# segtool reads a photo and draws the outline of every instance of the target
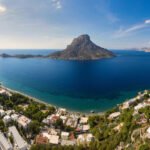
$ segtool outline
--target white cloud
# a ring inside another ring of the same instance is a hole
[[[57,9],[61,9],[62,7],[61,0],[52,0],[53,6]]]
[[[149,24],[150,22],[150,18],[149,20],[145,20],[145,24]]]
[[[116,13],[113,12],[110,6],[110,1],[108,0],[99,0],[101,1],[97,4],[96,8],[103,16],[104,17],[111,23],[115,23],[119,21],[120,20],[116,14]]]
[[[5,10],[7,10],[5,6],[0,5],[0,13],[3,13],[7,11]]]
[[[108,11],[109,12],[105,12],[105,14],[108,20],[112,22],[113,23],[120,21],[119,20],[119,18],[118,18],[112,13]]]
[[[129,33],[135,31],[146,27],[146,25],[144,24],[138,24],[140,25],[136,25],[129,28],[124,31],[125,33]]]
[[[126,36],[132,33],[133,32],[135,32],[143,29],[146,28],[150,27],[150,20],[145,20],[145,22],[143,23],[134,25],[126,29],[121,28],[115,33],[114,37],[117,38]]]

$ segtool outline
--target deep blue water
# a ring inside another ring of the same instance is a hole
[[[150,53],[135,51],[119,50],[121,51],[114,51],[118,56],[113,58],[93,61],[69,61],[35,58],[26,59],[8,58],[0,58],[0,81],[6,86],[15,90],[22,92],[40,99],[51,104],[67,108],[71,110],[79,111],[84,112],[88,112],[91,110],[100,111],[104,111],[111,108],[117,104],[122,102],[131,97],[135,95],[138,91],[150,88]],[[41,54],[45,55],[51,52],[50,50],[0,50],[0,54],[4,52],[10,54]]]

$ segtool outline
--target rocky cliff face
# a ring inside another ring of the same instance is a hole
[[[49,57],[57,59],[75,60],[92,60],[104,58],[107,58],[115,56],[111,51],[109,51],[106,49],[98,46],[91,41],[89,36],[87,35],[82,35],[74,39],[70,45],[68,45],[66,49],[62,51],[56,52],[50,55],[49,56]]]

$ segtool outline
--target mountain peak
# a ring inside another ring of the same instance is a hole
[[[50,55],[51,58],[61,59],[78,60],[92,60],[96,59],[112,57],[115,56],[112,52],[107,50],[107,49],[100,47],[95,44],[90,40],[90,36],[86,34],[84,34],[77,37],[78,38],[73,39],[72,43],[69,45],[68,45],[66,49],[60,52],[56,52]]]
[[[75,39],[86,40],[90,40],[90,36],[88,34],[85,34],[81,35]]]

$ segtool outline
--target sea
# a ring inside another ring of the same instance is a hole
[[[146,89],[150,89],[150,54],[142,51],[128,50],[112,50],[116,55],[116,57],[98,60],[90,61],[75,61],[59,60],[44,58],[29,58],[25,59],[11,58],[0,58],[0,82],[5,86],[12,89],[34,97],[39,99],[50,104],[60,107],[68,109],[68,110],[86,113],[90,112],[92,110],[96,112],[102,112],[106,111],[127,100],[135,96],[138,92]],[[13,54],[39,54],[46,55],[56,50],[27,50],[0,50],[0,54],[2,53]]]

